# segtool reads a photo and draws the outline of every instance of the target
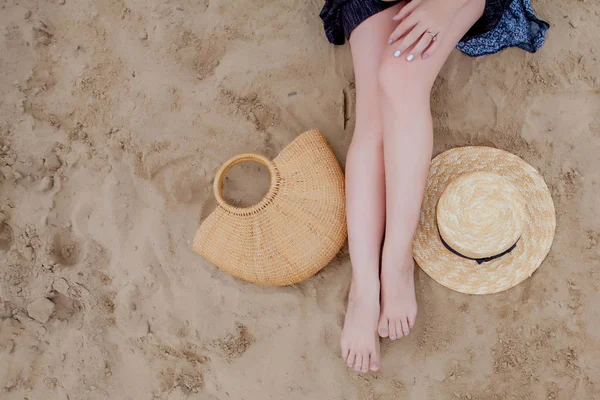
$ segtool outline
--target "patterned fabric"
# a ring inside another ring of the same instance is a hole
[[[478,56],[494,53],[509,47],[517,47],[530,52],[535,52],[540,48],[544,41],[545,34],[549,27],[548,23],[537,18],[533,11],[530,0],[486,0],[485,12],[482,16],[465,35],[458,44],[457,48],[464,53],[471,56]],[[325,33],[329,41],[334,44],[343,44],[354,29],[362,22],[373,15],[399,2],[384,2],[380,0],[327,0],[320,14],[324,24]]]
[[[458,44],[457,48],[466,54],[473,56],[479,56],[494,53],[509,47],[518,47],[529,52],[535,52],[543,45],[545,35],[549,27],[548,23],[538,19],[535,15],[531,5],[530,0],[514,0],[509,2],[508,7],[505,8],[498,23],[487,30],[482,29],[480,33],[475,32],[469,36],[470,30],[467,34]],[[485,13],[493,12],[487,3]],[[489,4],[495,0],[488,0]]]

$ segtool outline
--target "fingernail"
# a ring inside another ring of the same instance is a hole
[[[371,365],[372,370],[373,369],[377,369],[378,368],[378,364],[375,362],[374,361]]]
[[[409,62],[413,60],[414,59],[414,55],[413,54],[409,54],[408,58],[407,56],[407,61],[409,61]]]
[[[423,57],[423,59],[427,59],[428,58],[428,54],[424,54]]]
[[[391,45],[393,42],[394,41],[390,38],[388,41],[388,45]]]
[[[397,50],[394,54],[394,55],[396,58],[400,56],[402,54],[400,50]]]

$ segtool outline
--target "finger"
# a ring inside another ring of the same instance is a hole
[[[437,49],[439,47],[440,41],[439,37],[436,34],[436,40],[432,40],[428,48],[426,48],[423,54],[423,58],[426,59],[432,55]]]
[[[415,46],[411,51],[407,59],[409,61],[413,61],[411,60],[415,57],[420,56],[423,52],[429,45],[432,40],[432,36],[426,31]],[[410,58],[411,54],[414,57]]]
[[[399,46],[394,54],[395,57],[399,57],[400,55],[404,54],[406,50],[415,44],[420,38],[426,30],[422,25],[418,24],[409,32],[401,42]],[[408,61],[410,61],[415,58],[409,54],[407,57]]]
[[[412,13],[417,7],[420,4],[421,0],[412,0],[412,1],[403,7],[401,9],[397,14],[392,17],[392,19],[396,21],[400,21]]]
[[[388,43],[390,45],[396,41],[403,36],[417,25],[417,21],[409,16],[401,22],[392,33],[388,39]]]

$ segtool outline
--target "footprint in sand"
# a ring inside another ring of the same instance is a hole
[[[218,40],[207,40],[205,38],[213,36],[208,32],[204,33],[202,38],[198,37],[192,30],[187,29],[180,32],[173,38],[175,45],[171,47],[170,52],[176,63],[192,73],[198,80],[202,80],[212,76],[219,64],[220,60],[224,53],[224,48]]]
[[[62,266],[70,266],[74,265],[81,260],[82,256],[81,246],[80,245],[70,230],[65,230],[56,234],[55,234],[52,245],[52,249],[51,253],[55,261]]]
[[[521,135],[526,141],[545,140],[556,145],[569,145],[581,139],[581,132],[591,128],[590,124],[600,112],[600,96],[596,91],[566,92],[552,95],[544,94],[536,98],[530,106],[525,120],[526,124],[522,127]]]
[[[236,323],[237,335],[232,334],[228,334],[223,338],[216,341],[215,344],[225,353],[226,357],[230,360],[241,357],[245,352],[255,341],[254,337],[249,333],[246,326],[238,322]]]
[[[201,349],[197,346],[189,342],[183,341],[178,345],[172,346],[159,340],[156,336],[143,336],[136,343],[148,360],[162,360],[162,368],[158,376],[158,390],[163,393],[169,391],[169,399],[174,392],[181,392],[182,398],[186,398],[193,393],[201,392],[204,388],[204,365],[211,361],[209,358],[201,354]]]
[[[79,313],[83,308],[82,304],[77,300],[72,298],[67,295],[60,292],[58,292],[51,299],[55,305],[54,317],[58,319],[64,320],[71,319],[75,315]]]
[[[0,251],[8,251],[12,245],[14,237],[12,229],[9,224],[5,222],[7,217],[4,213],[0,212]]]
[[[177,203],[190,204],[201,203],[206,196],[205,189],[209,185],[207,181],[206,175],[203,171],[195,162],[195,157],[183,155],[185,156],[174,157],[170,159],[160,151],[152,151],[147,154],[139,155],[134,165],[134,174],[143,179],[151,181],[155,188],[163,197]]]

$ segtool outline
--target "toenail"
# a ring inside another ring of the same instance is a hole
[[[355,369],[356,371],[360,371],[361,369],[361,367],[360,366],[356,366]]]
[[[378,368],[378,364],[375,362],[374,361],[371,365],[372,370],[373,369],[377,369]]]
[[[381,334],[385,335],[388,334],[388,330],[384,328],[384,329],[381,330]]]
[[[390,339],[395,340],[396,336],[395,338],[395,335],[390,335]]]

